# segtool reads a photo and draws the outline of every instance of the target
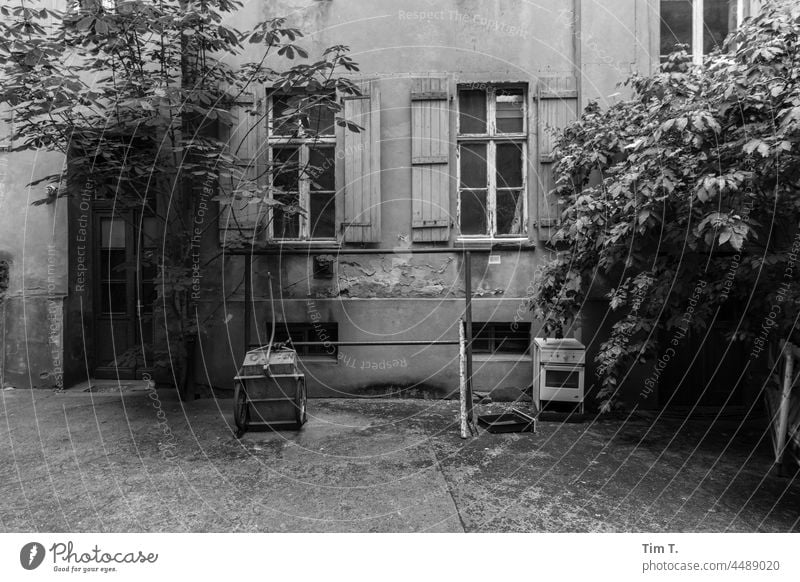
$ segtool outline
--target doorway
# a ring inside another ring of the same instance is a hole
[[[152,373],[153,361],[152,347],[153,339],[153,308],[156,296],[155,282],[158,235],[157,218],[137,210],[98,211],[95,216],[93,248],[95,269],[94,305],[95,319],[95,378],[136,379]]]

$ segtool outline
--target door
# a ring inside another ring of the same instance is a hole
[[[95,317],[95,378],[140,378],[152,369],[153,309],[155,298],[156,252],[158,240],[156,218],[132,210],[98,213],[94,227]]]

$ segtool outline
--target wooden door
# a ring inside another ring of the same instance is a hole
[[[155,300],[155,251],[157,247],[157,218],[129,210],[121,212],[98,214],[94,227],[95,333],[95,377],[128,379],[140,377],[152,368],[153,311]]]

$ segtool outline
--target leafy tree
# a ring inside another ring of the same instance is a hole
[[[303,34],[280,18],[268,19],[243,32],[226,25],[223,18],[242,7],[237,0],[119,0],[111,4],[97,0],[72,1],[63,13],[41,7],[33,0],[21,0],[15,5],[0,6],[0,101],[11,105],[14,117],[14,150],[39,149],[62,152],[67,158],[67,170],[60,168],[34,183],[48,194],[36,203],[51,203],[61,196],[74,195],[89,184],[98,198],[112,199],[116,207],[145,209],[160,220],[159,252],[140,261],[152,261],[158,269],[156,310],[164,327],[155,347],[156,364],[170,367],[177,386],[183,387],[189,348],[202,323],[195,320],[191,298],[194,222],[198,201],[209,188],[223,192],[214,199],[256,201],[264,217],[268,206],[279,206],[284,213],[303,212],[295,203],[274,201],[275,188],[266,187],[223,139],[234,120],[230,108],[255,86],[299,93],[290,112],[281,112],[277,121],[303,127],[305,137],[314,137],[319,128],[310,123],[326,110],[341,124],[357,131],[357,126],[342,119],[337,94],[357,94],[357,87],[340,74],[357,70],[345,46],[331,46],[314,62],[297,42]],[[250,45],[258,46],[259,60],[233,69],[227,61]],[[251,234],[227,232],[228,246],[255,244]],[[262,122],[268,111],[250,106],[251,126]],[[204,231],[215,226],[216,220],[204,220]],[[313,176],[314,168],[291,168]],[[277,164],[264,172],[290,170]]]
[[[561,227],[554,236],[557,254],[544,270],[531,302],[549,333],[563,332],[574,320],[588,296],[605,292],[618,318],[597,356],[603,410],[613,405],[619,383],[634,362],[657,360],[670,343],[679,344],[687,333],[701,332],[718,319],[723,308],[735,307],[736,322],[729,339],[751,343],[754,362],[781,338],[797,342],[800,221],[800,7],[795,2],[772,0],[728,38],[723,50],[709,55],[702,66],[693,66],[685,51],[673,54],[659,72],[649,77],[634,76],[627,81],[633,96],[602,110],[594,103],[557,139],[556,193],[564,207]]]

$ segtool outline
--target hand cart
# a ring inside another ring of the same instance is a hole
[[[278,344],[274,346],[270,344],[247,352],[242,367],[235,378],[234,401],[234,420],[237,428],[236,437],[241,437],[250,427],[261,427],[272,430],[287,429],[300,429],[307,420],[306,407],[307,398],[304,374],[299,371],[296,350]]]

